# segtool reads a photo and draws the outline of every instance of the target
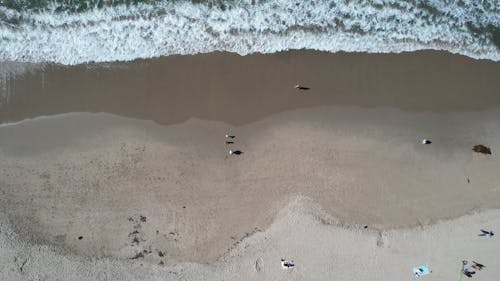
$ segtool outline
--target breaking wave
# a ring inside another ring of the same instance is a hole
[[[52,62],[69,65],[91,62],[128,61],[135,59],[182,54],[205,53],[215,51],[227,51],[244,55],[252,53],[270,53],[293,49],[311,49],[332,52],[344,51],[351,52],[394,53],[427,49],[444,50],[478,59],[500,60],[500,1],[496,0],[336,0],[289,1],[285,0],[209,2],[196,3],[187,1],[107,2],[60,2],[47,2],[45,6],[30,7],[25,0],[20,0],[10,5],[0,4],[0,61],[33,62]]]

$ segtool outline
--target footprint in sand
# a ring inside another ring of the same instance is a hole
[[[378,247],[382,247],[386,246],[386,240],[385,233],[383,231],[379,231],[378,234],[377,239],[377,243],[376,243]]]
[[[263,263],[263,260],[260,256],[255,262],[255,269],[258,273],[259,272],[262,270]]]

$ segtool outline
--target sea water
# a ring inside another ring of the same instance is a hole
[[[478,59],[500,60],[500,0],[329,0],[201,1],[130,1],[126,0],[110,1],[95,0],[85,1],[63,0],[0,0],[0,61],[31,62],[51,62],[70,65],[92,62],[126,61],[178,54],[191,54],[224,51],[245,55],[253,53],[270,53],[294,49],[310,49],[331,52],[350,52],[395,53],[425,49],[444,50]]]

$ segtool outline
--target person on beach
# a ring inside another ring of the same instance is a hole
[[[428,139],[424,139],[420,142],[423,144],[431,144],[432,142],[432,141]]]
[[[289,261],[284,259],[281,259],[281,264],[283,268],[290,268],[294,267],[294,263],[293,261]]]
[[[472,267],[475,269],[480,271],[481,270],[485,267],[483,264],[478,263],[474,261],[472,261],[474,265]]]
[[[490,238],[494,236],[494,235],[493,231],[487,231],[483,229],[480,229],[481,233],[477,235],[479,236],[486,237],[490,237]]]
[[[466,269],[463,270],[463,274],[470,278],[474,276],[473,275],[477,272],[473,271],[472,271],[466,268]]]
[[[308,87],[302,86],[298,84],[293,87],[299,90],[305,91],[311,89]]]
[[[238,150],[229,150],[229,155],[234,155],[232,154],[236,155],[239,155],[243,153],[242,151]]]

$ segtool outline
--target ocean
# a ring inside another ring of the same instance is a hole
[[[500,0],[341,0],[292,1],[286,0],[242,1],[193,1],[155,0],[151,1],[53,0],[0,0],[0,61],[40,63],[44,62],[72,65],[94,62],[131,61],[135,59],[225,51],[245,55],[255,53],[273,53],[287,50],[308,49],[332,52],[342,52],[397,53],[427,49],[443,50],[477,59],[500,61]]]

